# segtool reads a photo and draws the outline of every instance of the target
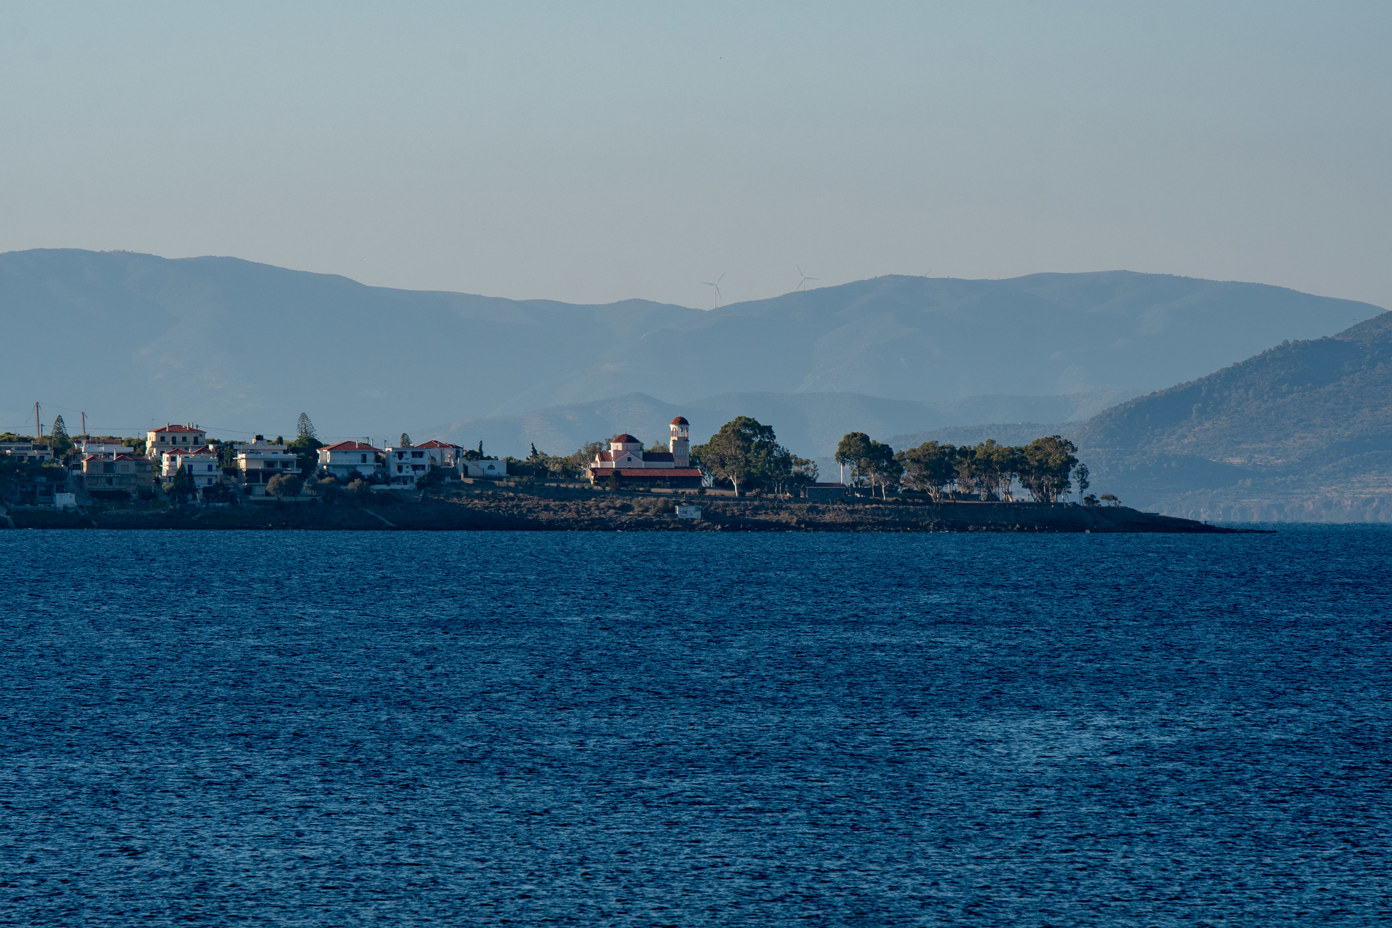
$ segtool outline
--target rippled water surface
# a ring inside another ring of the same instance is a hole
[[[1392,531],[1298,528],[1264,536],[1039,536],[0,532],[5,687],[0,690],[0,923],[19,925],[722,925],[1368,925],[1392,920]]]

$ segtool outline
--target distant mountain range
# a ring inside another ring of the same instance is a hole
[[[642,301],[592,306],[367,287],[342,277],[292,271],[228,258],[166,259],[133,253],[41,250],[0,254],[0,319],[9,351],[0,372],[0,428],[25,427],[33,400],[88,412],[89,429],[130,433],[164,422],[195,421],[216,433],[291,433],[299,411],[308,412],[324,435],[448,437],[470,445],[484,437],[498,453],[524,454],[530,441],[556,454],[584,440],[619,431],[659,430],[669,410],[686,412],[701,440],[737,411],[765,417],[799,454],[820,454],[849,428],[892,435],[992,419],[1013,422],[1086,416],[1109,403],[1203,375],[1283,341],[1326,335],[1379,312],[1374,306],[1263,286],[1121,272],[1040,275],[1001,281],[885,277],[706,311]]]
[[[0,254],[0,325],[7,351],[0,369],[0,429],[30,431],[34,399],[59,412],[86,411],[90,431],[134,434],[156,423],[194,421],[218,435],[293,433],[298,412],[308,412],[324,437],[444,438],[499,454],[562,453],[623,430],[658,441],[675,414],[691,418],[698,443],[737,414],[774,424],[781,441],[800,454],[827,459],[845,431],[864,431],[901,449],[929,438],[971,445],[985,437],[1013,443],[1056,432],[1073,437],[1093,472],[1093,487],[1141,507],[1202,519],[1392,519],[1392,316],[1373,306],[1266,286],[1121,272],[1040,275],[1000,281],[885,277],[706,311],[636,300],[598,307],[367,287],[342,277],[299,272],[227,258],[166,259],[133,253],[43,250]]]

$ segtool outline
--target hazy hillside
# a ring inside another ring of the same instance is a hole
[[[505,300],[462,294],[404,291],[367,287],[342,277],[304,273],[227,258],[165,259],[139,254],[49,250],[0,254],[0,306],[7,344],[29,349],[11,352],[0,379],[8,419],[12,397],[83,408],[101,429],[144,429],[149,422],[197,420],[207,427],[277,432],[291,430],[299,410],[307,411],[327,433],[372,434],[496,408],[537,378],[569,376],[582,370],[608,345],[672,323],[700,311],[637,301],[601,307]]]
[[[1104,411],[1076,430],[1074,437],[1095,474],[1094,485],[1110,488],[1128,503],[1179,515],[1238,520],[1392,521],[1392,313],[1384,313],[1333,337],[1284,344],[1212,375]]]
[[[195,421],[218,432],[288,432],[303,409],[326,435],[392,435],[445,423],[504,417],[642,392],[678,407],[729,394],[845,394],[922,404],[926,418],[915,423],[886,412],[874,421],[899,433],[959,422],[927,415],[947,404],[982,396],[983,415],[1012,422],[1054,416],[1032,407],[1032,398],[1063,397],[1081,407],[1196,377],[1286,339],[1326,335],[1377,312],[1376,307],[1263,286],[1117,272],[978,281],[891,277],[795,293],[709,312],[638,301],[594,307],[366,287],[342,277],[296,272],[229,258],[165,259],[139,254],[45,250],[0,254],[0,315],[8,351],[0,376],[0,428],[25,427],[36,399],[55,411],[83,409],[95,430],[130,433],[166,421]],[[836,403],[808,401],[804,432],[816,444],[840,427]],[[1003,397],[1030,398],[1024,405],[1002,406]]]

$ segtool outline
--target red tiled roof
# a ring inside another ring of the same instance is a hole
[[[370,445],[355,441],[344,441],[319,449],[329,451],[367,451],[378,452],[381,450]]]
[[[180,433],[199,433],[206,434],[206,430],[204,430],[194,427],[182,425],[167,425],[164,427],[153,430],[156,434],[165,432]]]
[[[611,472],[626,478],[639,478],[666,479],[674,477],[687,478],[698,478],[702,476],[702,472],[697,468],[658,468],[630,469],[622,468]]]
[[[607,451],[599,451],[596,456],[596,460],[600,462],[608,462],[613,460],[613,452]]]
[[[441,442],[437,440],[431,440],[415,446],[416,448],[433,449],[450,449],[459,450],[461,446],[453,444]]]

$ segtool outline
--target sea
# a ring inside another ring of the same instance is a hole
[[[1101,535],[0,531],[4,687],[0,688],[0,924],[84,926],[378,925],[1363,926],[1392,920],[1392,527],[1279,526],[1269,535]]]

